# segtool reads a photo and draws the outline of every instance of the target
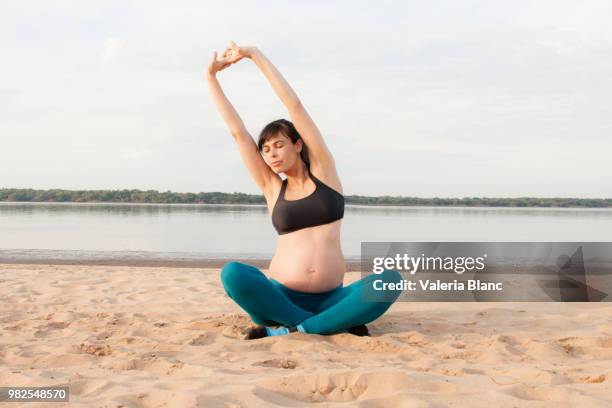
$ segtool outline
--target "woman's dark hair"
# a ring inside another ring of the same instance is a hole
[[[295,144],[299,138],[302,140],[302,149],[300,153],[301,158],[305,163],[308,169],[310,169],[310,164],[307,147],[300,135],[295,128],[292,122],[285,119],[278,119],[266,125],[260,133],[257,144],[259,151],[263,150],[263,145],[267,140],[280,133],[287,137]]]

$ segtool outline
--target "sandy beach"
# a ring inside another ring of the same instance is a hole
[[[1,327],[0,350],[0,384],[4,386],[37,386],[70,385],[70,403],[27,403],[27,407],[238,407],[305,406],[414,407],[612,407],[612,303],[395,303],[384,316],[369,325],[372,337],[358,337],[348,334],[325,336],[299,333],[250,341],[242,340],[242,332],[254,323],[225,294],[219,280],[218,268],[193,268],[84,265],[0,264]],[[357,272],[346,273],[345,285],[359,278]],[[17,403],[0,403],[14,408]]]

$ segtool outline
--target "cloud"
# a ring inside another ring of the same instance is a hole
[[[101,54],[102,61],[109,62],[116,58],[120,51],[124,48],[124,44],[125,44],[124,40],[118,37],[110,37],[105,40],[103,44],[103,50]]]

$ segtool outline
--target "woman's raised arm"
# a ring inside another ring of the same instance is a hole
[[[215,51],[206,73],[206,77],[210,93],[214,103],[228,127],[230,132],[234,137],[240,133],[246,133],[247,131],[243,121],[233,106],[224,93],[216,76],[217,72],[221,71],[240,59],[236,57],[232,58],[225,54],[221,60],[217,60],[217,52]]]
[[[312,164],[317,163],[329,168],[334,166],[333,156],[327,147],[321,133],[296,94],[289,84],[277,69],[261,51],[257,47],[251,46],[241,47],[231,41],[230,48],[232,51],[231,55],[237,58],[241,58],[246,57],[252,60],[267,78],[275,92],[288,110],[290,118],[298,132],[304,140],[308,148],[309,154],[309,158]]]
[[[279,176],[271,170],[262,157],[253,138],[248,132],[242,120],[237,112],[224,93],[216,77],[216,73],[241,59],[242,57],[228,54],[227,49],[222,59],[218,60],[215,52],[206,74],[209,89],[214,102],[217,108],[227,125],[231,134],[236,142],[241,156],[245,165],[251,176],[260,189],[268,199],[271,195],[271,190],[273,186],[273,179],[279,179]]]

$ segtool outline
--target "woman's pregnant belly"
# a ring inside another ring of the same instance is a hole
[[[345,260],[341,248],[339,236],[339,220],[333,223],[303,229],[291,233],[279,236],[275,255],[271,261],[268,276],[278,281],[291,289],[303,292],[315,293],[327,291],[335,288],[342,283],[346,269]]]

